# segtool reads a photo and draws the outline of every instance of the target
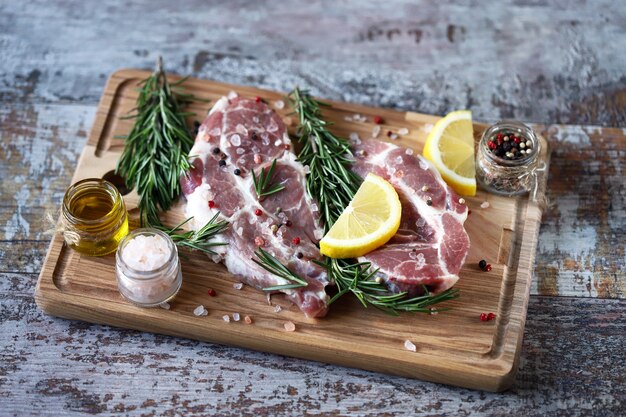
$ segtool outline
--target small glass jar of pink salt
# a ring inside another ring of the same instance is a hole
[[[141,307],[153,307],[168,301],[174,297],[180,289],[182,282],[181,268],[176,246],[170,237],[160,230],[149,228],[142,228],[134,231],[127,235],[120,243],[116,255],[116,272],[119,291],[127,300]]]

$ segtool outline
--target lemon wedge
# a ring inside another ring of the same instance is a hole
[[[468,196],[474,196],[476,192],[474,146],[473,128],[471,112],[465,110],[451,112],[437,122],[427,137],[423,152],[424,157],[432,162],[443,178],[457,193]]]
[[[366,254],[383,245],[393,237],[399,228],[401,216],[401,204],[397,193],[391,184],[379,176],[369,173],[351,201],[331,228],[320,242],[320,253],[332,258],[355,258]]]

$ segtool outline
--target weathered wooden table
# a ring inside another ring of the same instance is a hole
[[[430,3],[362,1],[354,5],[329,1],[296,1],[287,8],[262,2],[187,2],[183,8],[172,1],[134,2],[1,2],[0,7],[0,174],[0,415],[87,413],[165,415],[189,414],[250,415],[356,414],[463,415],[623,415],[626,411],[626,216],[626,142],[616,136],[626,129],[626,6],[610,1],[551,6],[541,2],[489,2],[474,6],[435,6]],[[168,71],[286,91],[297,83],[321,97],[436,114],[460,108],[471,108],[476,120],[491,121],[505,117],[546,124],[553,147],[548,193],[550,203],[541,228],[533,289],[517,383],[509,393],[490,394],[214,345],[63,320],[46,316],[36,308],[32,293],[50,237],[48,215],[55,216],[93,119],[95,107],[108,74],[121,67],[151,68],[157,54],[164,54]]]

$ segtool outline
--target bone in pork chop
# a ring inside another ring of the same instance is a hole
[[[463,226],[467,216],[467,206],[459,203],[459,197],[443,180],[434,167],[422,157],[407,154],[406,149],[391,144],[373,140],[365,140],[354,147],[356,158],[353,170],[364,178],[370,171],[382,177],[392,184],[398,193],[402,204],[402,215],[400,227],[395,236],[385,245],[358,260],[372,262],[372,268],[379,268],[379,274],[385,281],[390,290],[394,292],[406,291],[413,296],[423,293],[423,284],[433,293],[438,293],[450,288],[459,280],[458,274],[469,251],[469,238]]]
[[[264,103],[238,97],[230,100],[224,96],[215,105],[200,127],[194,146],[189,153],[194,167],[187,176],[180,177],[182,189],[187,199],[186,214],[194,217],[194,227],[200,228],[219,210],[223,219],[229,222],[229,228],[214,240],[229,243],[217,248],[218,255],[213,257],[214,262],[223,261],[229,271],[245,283],[259,289],[290,283],[253,263],[256,249],[260,246],[309,283],[306,288],[283,291],[308,317],[320,317],[326,315],[328,299],[324,289],[328,282],[325,270],[311,261],[321,259],[316,243],[322,237],[323,231],[319,226],[316,206],[306,192],[304,168],[290,150],[290,140],[282,119]],[[258,175],[263,167],[268,170],[274,158],[277,162],[271,183],[283,184],[285,189],[258,200],[252,180],[252,169]],[[278,230],[272,231],[272,225],[278,226]]]

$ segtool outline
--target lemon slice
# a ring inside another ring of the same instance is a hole
[[[473,197],[476,193],[474,145],[472,118],[470,111],[455,111],[448,114],[437,122],[429,134],[427,138],[423,152],[424,157],[432,162],[445,180],[457,193]]]
[[[397,193],[391,184],[379,176],[369,173],[351,201],[328,232],[320,242],[320,252],[324,255],[334,258],[355,258],[363,255],[383,245],[393,237],[399,228],[401,216],[401,204]]]

